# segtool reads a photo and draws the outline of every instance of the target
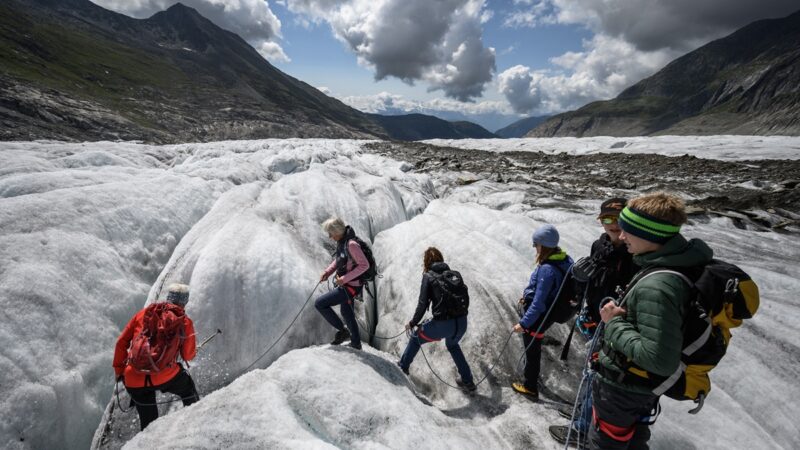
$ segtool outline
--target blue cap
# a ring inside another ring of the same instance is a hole
[[[532,238],[533,245],[539,244],[544,247],[553,248],[557,247],[559,242],[559,234],[557,230],[553,225],[545,224],[534,231]]]

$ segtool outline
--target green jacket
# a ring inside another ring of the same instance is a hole
[[[657,375],[668,376],[675,372],[680,364],[682,345],[682,326],[685,310],[692,293],[690,286],[678,276],[670,274],[654,274],[636,283],[625,299],[626,315],[613,318],[605,325],[604,340],[604,350],[600,354],[599,364],[618,372],[624,369],[604,351],[609,347],[620,356],[631,361],[640,368]],[[682,235],[678,234],[665,243],[658,251],[634,256],[634,261],[643,271],[657,267],[674,268],[701,266],[711,261],[714,252],[700,239],[686,240]],[[600,377],[603,381],[633,392],[649,392],[651,388],[636,384],[622,384]]]

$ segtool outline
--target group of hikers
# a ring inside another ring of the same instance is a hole
[[[513,331],[521,334],[526,358],[523,380],[511,384],[512,390],[533,401],[539,400],[542,341],[552,322],[547,316],[567,283],[574,283],[571,307],[579,314],[571,323],[586,339],[599,344],[599,351],[589,358],[591,370],[584,369],[584,382],[590,386],[575,408],[563,409],[562,415],[572,420],[568,425],[551,425],[550,436],[562,444],[587,443],[591,449],[646,449],[659,400],[655,385],[681,371],[684,319],[695,288],[675,273],[683,268],[702,267],[712,261],[712,250],[700,239],[687,240],[679,231],[687,219],[684,203],[674,196],[660,191],[633,199],[612,198],[602,202],[597,219],[605,232],[592,244],[590,255],[576,263],[559,245],[559,231],[552,225],[543,225],[534,231],[531,241],[536,253],[536,265],[518,303],[519,321],[513,324]],[[188,373],[176,360],[190,361],[197,353],[193,325],[183,310],[188,300],[188,286],[171,285],[166,302],[154,303],[135,315],[118,338],[113,363],[118,380],[122,380],[138,412],[142,429],[158,417],[154,391],[176,393],[187,406],[200,398]],[[457,386],[470,394],[477,389],[470,367],[459,345],[468,327],[469,293],[460,273],[450,268],[438,248],[430,247],[423,253],[423,272],[417,307],[405,327],[410,339],[397,364],[406,375],[422,345],[444,339],[458,371]],[[321,227],[336,244],[333,260],[320,276],[320,284],[334,275],[335,288],[317,298],[314,305],[324,318],[337,330],[331,344],[338,345],[349,340],[350,347],[361,350],[361,338],[353,303],[375,270],[371,251],[341,219],[330,218]],[[155,328],[172,329],[181,337],[176,342],[154,342]],[[432,318],[422,322],[426,310],[431,309]],[[332,308],[338,304],[343,321]],[[673,271],[651,269],[667,267]]]

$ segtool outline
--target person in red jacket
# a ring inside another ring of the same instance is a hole
[[[148,308],[144,308],[135,315],[126,326],[117,340],[113,362],[114,371],[118,380],[122,380],[138,412],[142,430],[158,417],[159,413],[156,401],[156,390],[180,396],[185,407],[199,400],[199,396],[194,383],[188,372],[177,361],[177,355],[164,363],[165,367],[160,370],[141,371],[132,366],[129,356],[132,341],[140,334],[144,327],[145,314]],[[192,360],[196,354],[196,342],[193,322],[183,311],[189,296],[189,287],[182,284],[174,284],[169,287],[167,302],[177,305],[183,321],[182,332],[180,336],[179,353],[184,362]]]

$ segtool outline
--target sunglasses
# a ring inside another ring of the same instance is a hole
[[[618,222],[618,218],[616,217],[603,217],[598,220],[603,224],[608,225],[614,224]]]

